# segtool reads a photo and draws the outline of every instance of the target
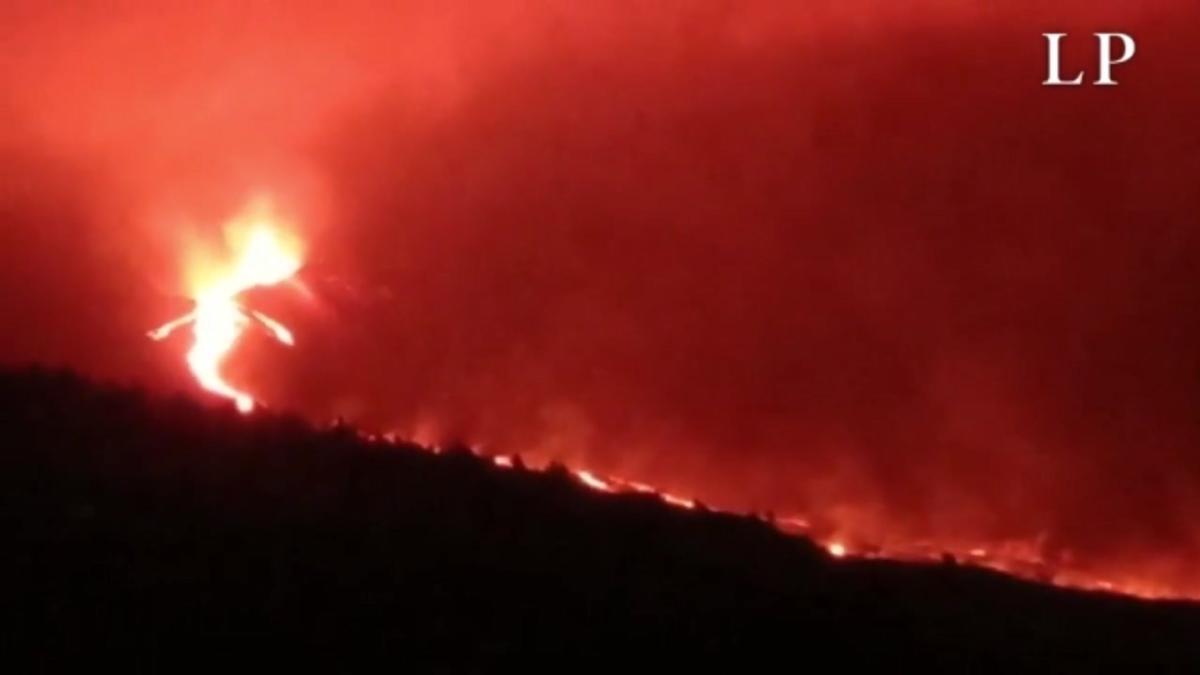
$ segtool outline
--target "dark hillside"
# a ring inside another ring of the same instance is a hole
[[[1060,672],[1119,664],[1137,666],[1200,664],[1200,608],[1188,604],[1154,603],[1043,587],[968,567],[831,561],[818,547],[751,518],[676,509],[653,497],[604,495],[585,490],[567,473],[502,470],[466,451],[433,454],[413,446],[365,441],[349,428],[321,429],[270,411],[246,417],[184,398],[157,398],[136,390],[100,386],[67,373],[27,370],[0,375],[0,415],[8,437],[0,447],[3,611],[13,628],[1,637],[5,651],[35,651],[46,661],[100,649],[137,654],[164,665],[198,645],[210,656],[235,646],[282,645],[287,656],[379,655],[396,662],[418,657],[486,662],[493,656],[537,652],[629,654],[635,649],[686,654],[785,650],[803,659],[831,656],[839,663],[919,664],[924,670],[978,666],[1057,666]]]

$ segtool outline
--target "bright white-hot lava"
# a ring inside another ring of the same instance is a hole
[[[239,296],[253,288],[273,286],[292,278],[302,266],[301,248],[297,240],[281,225],[268,202],[261,201],[253,204],[227,225],[224,232],[228,258],[215,261],[211,255],[200,255],[190,268],[191,296],[196,304],[193,311],[148,333],[152,339],[163,340],[180,327],[191,324],[194,340],[186,358],[190,370],[204,389],[233,401],[241,412],[250,412],[255,406],[254,397],[230,384],[222,373],[222,366],[241,336],[250,325],[258,323],[284,345],[294,345],[293,333],[278,321],[242,305]]]

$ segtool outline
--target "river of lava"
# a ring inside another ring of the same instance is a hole
[[[783,534],[806,537],[817,543],[834,559],[847,560],[877,559],[919,563],[958,564],[990,569],[1023,579],[1074,589],[1131,596],[1151,600],[1200,600],[1200,588],[1177,588],[1157,582],[1148,576],[1134,572],[1113,576],[1104,576],[1050,559],[1037,541],[1012,540],[996,542],[940,541],[924,541],[873,543],[855,534],[851,526],[831,529],[814,526],[815,520],[800,514],[766,515],[765,520]],[[662,490],[645,483],[602,474],[592,470],[576,468],[568,470],[581,486],[602,494],[651,494],[675,508],[733,513],[739,511],[716,508],[692,498]],[[472,448],[474,454],[504,470],[544,471],[550,466],[531,467],[513,455],[489,455]],[[359,433],[365,441],[394,443],[403,437],[397,433],[379,434]],[[412,443],[435,454],[441,452],[438,447]]]

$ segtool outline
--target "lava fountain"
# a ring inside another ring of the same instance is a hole
[[[246,330],[253,325],[261,325],[278,341],[288,346],[295,344],[291,331],[279,322],[264,314],[245,307],[239,299],[242,294],[254,288],[278,285],[292,278],[302,266],[301,245],[280,222],[268,201],[261,200],[254,203],[227,224],[224,230],[226,248],[224,261],[213,255],[200,255],[190,268],[190,296],[195,303],[192,311],[149,332],[149,338],[162,341],[179,328],[191,324],[194,340],[185,361],[201,387],[212,393],[232,400],[240,411],[247,413],[255,408],[255,400],[250,394],[235,387],[222,375],[222,366]]]

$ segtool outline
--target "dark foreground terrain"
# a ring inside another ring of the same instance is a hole
[[[553,660],[557,671],[670,654],[675,664],[711,653],[785,657],[774,669],[829,672],[861,664],[962,672],[1001,666],[1075,672],[1122,665],[1144,673],[1200,665],[1200,605],[1151,603],[1044,587],[961,566],[833,562],[806,540],[784,537],[760,520],[670,508],[653,497],[591,494],[563,472],[502,471],[465,452],[434,455],[412,447],[364,442],[348,429],[317,430],[286,416],[264,413],[246,418],[183,398],[155,398],[141,392],[96,385],[65,373],[30,370],[0,374],[0,415],[7,439],[0,445],[0,531],[4,654],[33,653],[45,664],[91,654],[121,656],[129,667],[179,668],[202,658],[243,659],[248,647],[280,663],[300,659],[341,669],[375,656],[383,666],[415,661],[491,671],[506,655],[573,653],[583,660]]]

